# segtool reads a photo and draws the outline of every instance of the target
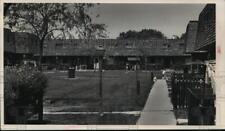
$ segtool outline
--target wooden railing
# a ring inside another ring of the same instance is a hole
[[[171,100],[175,111],[176,110],[183,109],[187,111],[188,117],[188,124],[191,125],[202,125],[206,124],[208,125],[212,125],[214,124],[214,120],[215,112],[214,103],[215,97],[213,93],[213,89],[210,84],[206,84],[205,81],[205,74],[193,74],[175,73],[172,75],[171,84]]]

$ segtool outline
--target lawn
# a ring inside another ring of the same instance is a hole
[[[48,78],[48,87],[46,90],[44,97],[44,111],[47,112],[97,112],[101,110],[105,112],[118,111],[141,111],[144,106],[152,85],[151,76],[151,72],[138,71],[138,78],[140,81],[140,92],[141,93],[137,94],[136,80],[136,72],[130,72],[115,70],[108,70],[103,72],[102,89],[103,87],[103,100],[101,105],[101,100],[99,96],[99,72],[89,71],[85,71],[76,72],[76,78],[71,78],[73,79],[67,77],[67,72],[53,71],[55,72],[47,72],[45,73]],[[66,119],[68,124],[74,123],[77,124],[99,124],[102,122],[96,119],[93,115],[78,115],[80,116],[75,118],[79,119],[79,123],[74,117],[71,122],[67,120],[74,116],[69,114],[70,118],[66,115],[61,116],[60,117],[62,120],[65,116],[65,120],[54,122],[51,123],[64,123]],[[119,120],[122,124],[128,124],[135,123],[135,120],[139,117],[131,117],[120,115],[119,116],[113,115],[108,115],[107,120],[102,124],[118,124]],[[45,117],[48,119],[56,120],[59,115],[45,114]],[[93,118],[91,122],[82,122],[81,118],[85,117],[85,121],[89,118],[87,117]],[[105,115],[102,119],[106,119]],[[108,122],[112,119],[112,123]],[[123,121],[120,121],[122,116]],[[120,119],[117,121],[116,118]]]

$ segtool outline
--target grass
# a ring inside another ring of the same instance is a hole
[[[103,72],[103,86],[103,102],[101,107],[101,104],[99,94],[99,72],[87,71],[89,72],[76,72],[76,79],[68,79],[67,72],[60,72],[46,73],[49,83],[45,93],[44,100],[44,110],[65,111],[100,111],[98,110],[107,111],[141,111],[147,99],[149,93],[151,89],[152,84],[150,72],[146,72],[138,71],[138,78],[140,81],[140,94],[137,94],[136,89],[136,72],[128,72],[116,70],[108,70]],[[100,121],[96,115],[60,115],[46,115],[47,119],[52,119],[51,123],[63,123],[66,121],[67,124],[73,123],[80,124],[89,124],[94,123],[101,124],[120,124],[118,123],[126,124],[130,124],[135,123],[138,117],[131,115],[123,115],[110,114],[102,116]],[[91,120],[93,117],[93,121],[87,121],[87,119]],[[59,116],[62,119],[58,119]]]

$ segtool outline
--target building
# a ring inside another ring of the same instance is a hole
[[[197,71],[200,64],[208,63],[210,59],[212,61],[209,63],[213,63],[215,65],[215,55],[216,55],[215,50],[215,43],[216,45],[215,38],[215,4],[207,4],[201,12],[199,16],[199,17],[198,21],[190,21],[187,26],[186,31],[185,46],[186,44],[186,52],[187,54],[191,54],[191,58],[189,60],[188,59],[186,64],[191,66],[192,69],[196,68]]]
[[[11,30],[9,29],[4,28],[4,64],[7,65],[12,65],[19,64],[24,60],[34,59],[34,57],[33,55],[38,52],[38,38],[34,35],[29,33],[23,32],[11,32]]]
[[[97,49],[99,47],[105,48],[104,57],[104,69],[125,69],[127,65],[131,65],[140,64],[142,68],[151,68],[152,66],[161,68],[166,67],[172,67],[172,65],[179,65],[185,63],[186,58],[190,57],[190,55],[185,53],[185,45],[184,40],[176,39],[162,39],[140,40],[128,40],[106,39],[91,40],[71,39],[65,40],[45,40],[43,48],[43,59],[42,64],[48,66],[59,66],[63,68],[70,66],[78,65],[86,69],[93,69],[95,63],[98,63],[98,59],[100,55]],[[37,60],[39,55],[38,46],[38,38],[34,35],[28,33],[20,32],[12,32],[5,28],[5,61],[10,60],[15,64],[17,64],[24,60],[28,59],[32,59]],[[13,59],[9,59],[10,55],[8,54],[14,54]],[[5,62],[5,64],[9,64],[9,62]]]
[[[198,21],[190,21],[187,27],[186,32],[186,53],[187,53],[191,54],[191,58],[189,62],[187,64],[189,67],[192,73],[201,73],[204,75],[205,81],[204,86],[202,86],[204,91],[198,91],[202,93],[202,94],[198,93],[194,93],[203,101],[202,107],[205,109],[210,110],[205,115],[203,110],[202,115],[202,116],[206,117],[203,121],[204,123],[213,124],[215,123],[215,117],[214,117],[216,114],[218,119],[218,113],[221,110],[220,106],[215,106],[215,104],[221,105],[222,101],[218,96],[219,96],[218,91],[216,95],[216,89],[217,91],[218,87],[216,87],[215,68],[215,58],[216,60],[215,54],[216,56],[215,48],[216,44],[215,21],[215,12],[216,12],[215,8],[215,4],[207,4],[201,12],[199,16]],[[216,119],[217,123],[221,120]],[[208,114],[209,118],[206,118]],[[216,111],[217,113],[215,113],[215,109]],[[203,93],[203,98],[202,96]]]
[[[152,65],[163,67],[170,67],[174,65],[184,64],[186,58],[191,56],[189,54],[185,54],[185,47],[184,40],[167,39],[139,40],[124,40],[110,39],[88,40],[83,40],[73,39],[71,40],[51,40],[45,41],[44,45],[43,54],[43,63],[47,65],[52,65],[50,64],[58,65],[60,64],[69,66],[70,65],[81,65],[88,69],[93,69],[94,63],[98,61],[99,54],[97,50],[98,47],[101,47],[105,49],[104,58],[104,68],[109,69],[117,68],[118,69],[126,69],[126,64],[131,65],[135,65],[137,61],[141,65],[146,68]],[[35,55],[38,56],[38,54]]]
[[[173,68],[175,64],[177,66],[193,61],[202,61],[211,59],[215,59],[215,4],[207,4],[200,14],[198,21],[190,21],[186,29],[186,36],[185,40],[179,39],[161,39],[139,40],[123,40],[113,39],[83,40],[79,39],[49,40],[45,40],[43,47],[43,59],[42,63],[48,68],[61,68],[66,69],[70,66],[79,66],[79,68],[89,69],[93,69],[95,64],[98,63],[99,56],[103,56],[104,60],[104,64],[103,68],[108,69],[124,69],[128,66],[132,66],[140,63],[142,69],[167,68]],[[4,40],[5,64],[16,63],[20,63],[21,60],[32,59],[37,60],[39,55],[38,38],[34,35],[23,32],[12,32],[8,29],[4,29],[5,38]],[[99,54],[98,47],[104,48],[104,54]]]
[[[186,47],[186,53],[190,53],[194,51],[195,49],[196,40],[198,27],[198,21],[189,21],[189,22],[186,29],[186,35],[185,39]]]
[[[215,4],[207,4],[200,14],[199,17],[198,23],[198,27],[196,39],[195,48],[195,52],[193,52],[193,55],[192,55],[194,59],[205,60],[215,60],[215,43],[216,45],[215,38],[216,34],[215,33]]]

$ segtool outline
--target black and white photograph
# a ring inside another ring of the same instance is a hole
[[[188,126],[217,126],[217,105],[222,99],[217,99],[216,80],[216,54],[223,52],[222,48],[217,49],[216,44],[216,3],[29,3],[16,3],[4,2],[3,20],[2,28],[3,32],[2,54],[3,58],[3,107],[3,124],[10,125],[52,125],[104,125],[147,125]]]

